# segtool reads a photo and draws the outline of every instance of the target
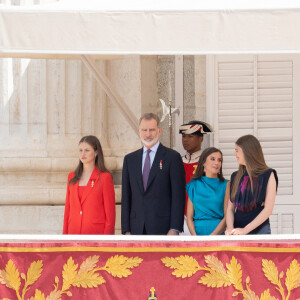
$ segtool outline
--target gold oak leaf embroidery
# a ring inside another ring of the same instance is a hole
[[[288,297],[290,296],[290,292],[298,286],[300,279],[300,267],[296,259],[294,259],[291,263],[287,271],[286,272],[286,277],[285,284],[288,291]]]
[[[42,270],[43,264],[41,260],[36,261],[32,262],[27,272],[27,279],[26,281],[27,285],[31,285],[40,277]]]
[[[212,270],[208,273],[201,277],[201,279],[197,282],[203,284],[209,287],[217,287],[217,288],[225,286],[224,287],[231,285],[231,283],[228,278],[228,276],[227,274],[223,274],[219,272]]]
[[[261,300],[278,300],[278,299],[270,295],[270,292],[268,288],[267,290],[266,290],[262,293],[260,298],[258,299]]]
[[[249,290],[246,290],[242,292],[243,296],[244,299],[247,300],[260,300],[260,298],[251,290],[247,291]]]
[[[6,285],[8,288],[12,288],[9,283],[7,279],[6,278],[6,274],[5,270],[0,270],[0,283]]]
[[[237,261],[235,257],[232,257],[232,258],[229,264],[227,263],[226,262],[226,266],[228,270],[227,273],[230,281],[234,286],[236,289],[242,292],[243,291],[242,280],[242,273],[241,266]]]
[[[5,276],[7,281],[11,287],[12,288],[17,292],[18,292],[21,284],[21,282],[18,269],[16,269],[15,265],[12,260],[9,260],[7,264],[6,265],[6,269],[5,267],[6,274]]]
[[[190,277],[194,274],[199,270],[200,270],[200,267],[197,261],[192,257],[185,255],[186,256],[181,256],[174,258],[170,258],[168,257],[161,259],[164,264],[168,267],[175,270],[171,273],[177,277],[186,278],[186,277]]]
[[[59,290],[55,290],[53,291],[48,295],[50,296],[47,296],[46,300],[61,300],[62,292]],[[71,295],[71,293],[68,294]]]
[[[32,262],[27,272],[27,277],[26,275],[22,273],[20,279],[20,275],[18,270],[12,260],[9,260],[7,264],[6,265],[5,270],[0,270],[0,283],[6,285],[7,287],[15,290],[18,300],[24,300],[26,292],[29,290],[29,286],[36,282],[40,276],[42,271],[42,261],[37,261]],[[21,296],[20,294],[21,278],[25,281]]]
[[[278,276],[278,270],[276,266],[273,261],[264,259],[262,261],[262,268],[265,275],[268,280],[273,284],[277,286],[276,288],[280,293],[283,299],[287,300],[286,299],[284,294],[284,290],[281,283],[281,280],[280,280],[283,276],[283,272],[281,272]]]
[[[35,291],[35,295],[27,300],[61,300],[61,295],[62,295],[61,291],[52,291],[46,299],[45,296],[40,290],[36,289]]]
[[[67,262],[68,263],[64,264],[62,273],[63,281],[62,292],[68,290],[75,280],[75,279],[77,275],[77,271],[78,265],[73,263],[75,262],[74,261],[72,257],[70,257]]]
[[[34,297],[32,297],[28,300],[45,300],[45,296],[40,290],[36,289],[35,292],[35,293]]]
[[[106,282],[104,278],[97,273],[94,273],[94,271],[89,271],[85,272],[79,273],[75,280],[72,284],[73,286],[86,288],[89,287],[89,288],[96,287]]]
[[[25,293],[29,290],[29,286],[36,282],[41,275],[42,269],[43,264],[41,260],[36,261],[32,262],[27,272],[27,278],[25,274],[21,274],[21,276],[25,281],[24,287],[22,293],[22,299],[24,299],[25,295]]]
[[[262,261],[263,271],[265,275],[268,279],[269,281],[275,285],[278,285],[280,281],[278,273],[278,270],[273,261],[264,259]]]
[[[95,255],[90,257],[89,257],[84,261],[82,263],[78,272],[78,274],[80,274],[84,272],[87,272],[93,270],[96,266],[99,260],[99,256]]]
[[[269,300],[271,296],[270,293],[269,289],[265,290],[261,295],[260,300]]]
[[[207,264],[208,268],[213,269],[211,270],[217,271],[223,274],[226,274],[226,271],[224,267],[222,262],[216,257],[208,255],[206,255],[205,257],[204,255],[205,261]]]
[[[131,257],[129,258],[122,255],[120,256],[117,255],[112,257],[107,260],[105,266],[101,267],[97,266],[99,260],[99,256],[95,255],[89,257],[84,261],[81,264],[78,271],[78,264],[75,263],[71,256],[63,266],[62,275],[62,286],[59,290],[59,277],[55,276],[54,290],[46,297],[43,292],[37,289],[36,288],[34,296],[33,296],[27,300],[62,300],[62,295],[65,294],[71,298],[72,294],[69,290],[70,286],[86,288],[93,288],[106,282],[104,278],[97,273],[97,271],[106,271],[114,277],[127,277],[133,273],[129,270],[139,265],[143,260],[138,257]],[[19,272],[12,260],[9,260],[6,266],[5,270],[0,270],[0,283],[7,287],[15,290],[17,295],[18,300],[25,300],[25,295],[31,285],[37,281],[41,275],[43,264],[41,260],[32,262],[27,272],[27,276],[22,273],[21,277],[24,281],[24,285],[22,295],[20,295],[19,291],[21,284]]]
[[[19,274],[19,272],[12,260],[10,259],[7,263],[5,269],[5,277],[9,287],[15,290],[18,300],[22,299],[19,293],[19,289],[21,284],[21,280]]]
[[[231,285],[231,282],[229,277],[224,267],[222,262],[216,257],[208,255],[207,256],[203,256],[205,257],[205,261],[207,264],[208,269],[206,270],[210,271],[210,273],[206,273],[198,282],[203,284],[209,287],[220,287],[224,286],[225,287]]]
[[[96,266],[99,260],[99,256],[95,255],[94,256],[88,257],[81,265],[75,280],[72,284],[73,286],[87,288],[96,287],[106,282],[104,278],[97,273],[94,272],[100,269],[99,268],[95,269]]]
[[[254,291],[250,287],[250,277],[248,276],[245,280],[246,286],[244,290],[242,279],[242,268],[235,257],[233,256],[229,263],[226,263],[227,271],[224,267],[223,263],[216,257],[208,255],[204,257],[207,265],[203,267],[200,267],[197,261],[192,257],[187,255],[173,258],[167,257],[161,259],[165,266],[175,271],[171,272],[174,276],[183,278],[190,277],[200,270],[209,272],[204,274],[198,282],[199,283],[214,288],[224,287],[233,285],[236,290],[232,296],[234,297],[242,294],[244,300],[279,300],[275,297],[271,296],[269,289],[265,290],[260,297],[256,295]],[[276,289],[282,294],[282,300],[289,300],[290,292],[294,289],[300,287],[300,266],[296,259],[292,261],[286,273],[286,277],[285,284],[289,294],[285,297],[283,288],[281,284],[281,280],[284,276],[284,272],[278,273],[278,269],[272,261],[262,259],[262,268],[265,275],[273,284],[277,286]]]
[[[104,270],[106,271],[114,277],[122,278],[123,277],[127,277],[133,273],[129,270],[131,269],[138,266],[142,261],[142,259],[138,257],[133,257],[129,258],[122,255],[116,255],[108,259],[104,267],[100,268],[100,270]]]

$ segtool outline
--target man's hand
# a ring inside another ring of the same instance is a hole
[[[125,235],[131,235],[131,232],[126,232]]]
[[[171,228],[167,234],[168,235],[179,235],[179,232],[176,231],[172,229]]]

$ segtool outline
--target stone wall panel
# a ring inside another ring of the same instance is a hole
[[[0,205],[0,224],[3,233],[60,233],[62,229],[63,206],[65,201],[67,174],[74,169],[78,163],[78,142],[83,135],[96,135],[100,139],[103,149],[107,168],[111,170],[114,178],[117,208],[117,232],[120,232],[121,174],[124,155],[142,146],[137,133],[128,123],[116,105],[107,96],[100,85],[96,82],[92,75],[80,61],[48,60],[28,60],[0,59]],[[123,100],[138,118],[146,111],[158,112],[160,108],[159,97],[168,100],[171,85],[173,98],[174,94],[174,74],[168,75],[174,68],[174,57],[161,58],[153,57],[128,56],[107,61],[102,60],[96,61],[97,68],[106,75]],[[162,140],[168,147],[168,126],[165,120],[165,135]],[[194,77],[194,73],[190,72],[187,80]],[[173,134],[177,134],[177,128]]]
[[[32,205],[24,206],[16,206],[13,205],[9,206],[0,206],[0,234],[62,234],[63,223],[64,207],[63,205],[53,206],[36,206]],[[116,219],[115,234],[121,234],[121,224],[120,220],[121,210],[121,206],[117,204],[116,209]]]

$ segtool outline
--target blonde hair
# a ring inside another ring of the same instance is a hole
[[[269,169],[265,162],[264,155],[260,143],[256,137],[252,135],[246,135],[241,137],[237,140],[235,144],[241,148],[243,152],[245,161],[245,165],[239,165],[239,168],[233,182],[231,192],[231,201],[234,201],[236,196],[239,184],[242,177],[247,170],[248,175],[249,175],[251,187],[251,191],[253,192],[253,176],[255,177],[260,175],[264,173],[265,171]]]

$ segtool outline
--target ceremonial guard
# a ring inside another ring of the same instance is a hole
[[[201,147],[203,140],[203,135],[212,133],[213,131],[210,125],[204,122],[200,121],[190,121],[189,123],[181,125],[179,129],[179,133],[182,134],[182,143],[184,150],[185,148],[186,154],[182,158],[184,164],[186,183],[190,182],[196,170],[197,166],[201,153]],[[186,221],[185,219],[184,233],[189,235],[189,231],[186,225]],[[185,217],[187,210],[187,203],[188,197],[186,193]]]

